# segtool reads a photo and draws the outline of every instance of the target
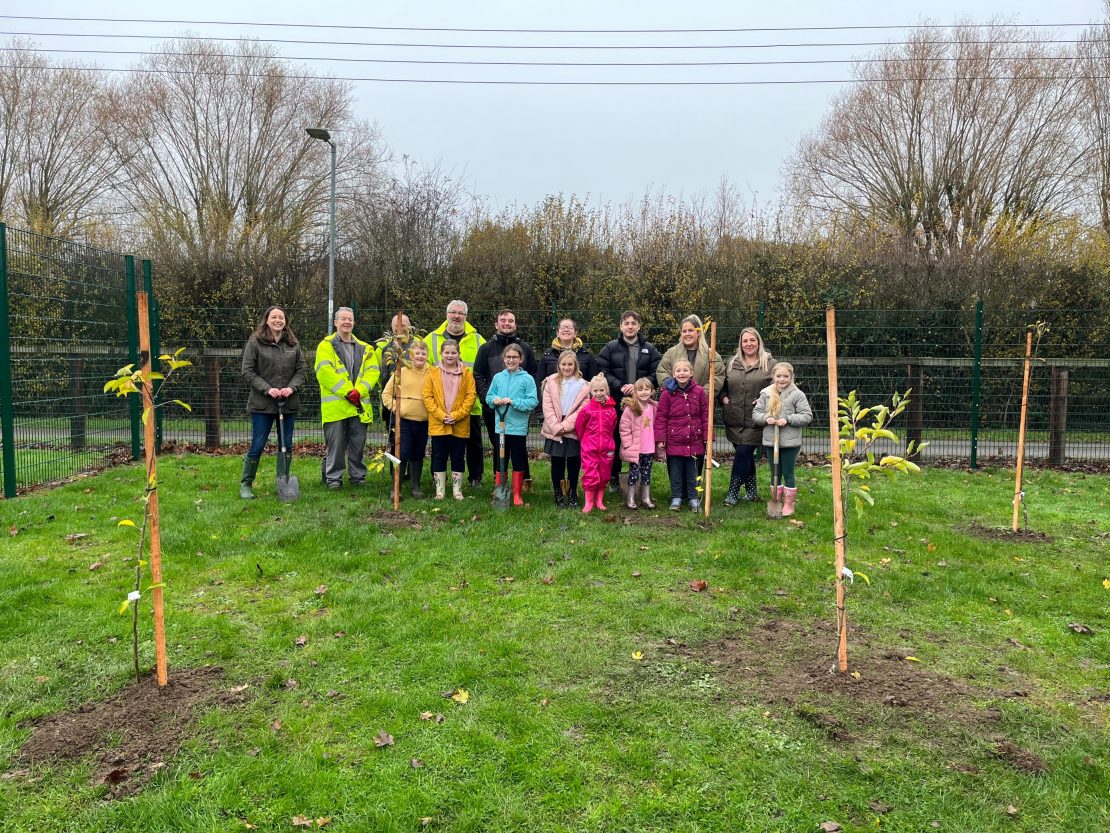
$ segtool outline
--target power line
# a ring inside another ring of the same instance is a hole
[[[862,48],[906,46],[916,42],[896,41],[753,43],[747,44],[722,44],[598,45],[594,44],[568,45],[544,44],[536,45],[421,43],[347,41],[268,38],[248,40],[256,43],[387,48],[525,50],[702,50],[795,48]],[[184,35],[174,36],[126,34],[0,32],[0,34],[16,37],[54,37],[157,40],[170,41],[234,42],[225,37]],[[938,45],[1013,45],[1078,44],[1081,40],[1062,38],[1039,38],[1008,40],[931,40],[927,43]]]
[[[664,86],[671,87],[694,86],[732,86],[817,85],[871,83],[868,79],[849,78],[841,79],[796,79],[669,81],[580,81],[443,79],[357,77],[290,74],[282,77],[290,80],[425,84],[510,86],[628,86],[641,87]],[[0,64],[0,69],[44,70],[55,71],[78,71],[199,76],[224,76],[229,73],[219,72],[132,67],[128,68],[116,68],[80,66],[65,67]],[[1028,79],[1012,76],[957,76],[951,77],[913,78],[914,83],[960,83],[970,81],[1016,81]],[[272,73],[230,73],[236,77],[253,78],[271,78]],[[1038,76],[1042,81],[1065,81],[1074,79],[1067,76]],[[1086,76],[1093,80],[1110,80],[1110,75],[1104,76]]]
[[[698,33],[753,33],[819,31],[912,30],[980,28],[1014,28],[1019,29],[1091,27],[1091,23],[1060,23],[1030,24],[1008,23],[977,24],[973,23],[933,24],[812,26],[770,27],[602,29],[518,28],[425,27],[303,23],[286,23],[266,21],[226,21],[170,19],[1,15],[0,19],[27,20],[61,22],[130,23],[188,25],[210,25],[248,27],[265,27],[348,30],[477,33],[592,34],[675,34]]]
[[[658,67],[782,66],[807,65],[885,64],[912,63],[920,59],[912,57],[884,57],[870,58],[725,61],[619,62],[568,62],[450,60],[365,58],[328,56],[281,56],[274,56],[274,60],[306,62],[331,62],[449,66],[501,66],[615,68]],[[120,55],[234,59],[241,56],[224,53],[201,53],[123,50],[14,47],[5,51],[21,53]],[[1036,60],[1072,60],[1070,55],[1039,56]],[[928,59],[933,62],[953,62],[962,60],[955,55]],[[1009,60],[1029,61],[1023,57]]]

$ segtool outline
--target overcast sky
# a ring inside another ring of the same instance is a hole
[[[727,2],[659,0],[466,3],[452,0],[400,3],[193,0],[181,5],[105,0],[96,3],[41,0],[35,4],[3,5],[1,12],[80,19],[57,21],[0,18],[4,42],[12,32],[26,33],[43,47],[124,50],[151,49],[157,40],[111,38],[122,33],[169,37],[189,31],[203,36],[439,45],[435,48],[278,43],[281,54],[301,59],[313,72],[341,77],[461,80],[638,81],[834,81],[850,78],[849,64],[593,67],[490,66],[323,61],[322,57],[434,61],[599,62],[743,62],[841,60],[862,57],[878,48],[859,44],[901,40],[907,32],[900,28],[799,31],[798,27],[899,27],[922,22],[915,7],[872,1]],[[726,177],[751,201],[772,202],[777,197],[782,165],[802,135],[817,126],[840,85],[835,83],[687,86],[552,86],[389,83],[365,80],[354,82],[358,116],[377,122],[393,151],[456,173],[495,208],[518,202],[532,204],[549,194],[578,194],[596,202],[633,200],[651,189],[687,197],[712,190]],[[1062,26],[1100,20],[1103,0],[931,0],[929,22],[984,21],[1000,16],[1017,23],[1058,25],[1046,37],[1074,38],[1080,30]],[[782,28],[788,31],[610,33],[390,31],[359,26],[593,30]],[[328,25],[348,28],[311,28],[170,23],[89,22],[89,17]],[[59,59],[93,61],[104,67],[126,67],[138,59],[132,55],[57,55]],[[96,34],[81,39],[49,36],[45,33]],[[657,47],[571,49],[567,47]],[[533,48],[476,48],[472,45]]]

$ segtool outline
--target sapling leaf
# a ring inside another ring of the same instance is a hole
[[[118,527],[122,527],[124,526],[131,527],[135,527],[136,525],[132,520],[128,519],[121,519],[117,524]]]

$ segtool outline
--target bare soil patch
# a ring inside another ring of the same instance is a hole
[[[368,522],[378,525],[381,529],[407,529],[420,530],[424,527],[422,520],[413,514],[405,512],[397,512],[382,509],[371,512],[366,518]]]
[[[33,732],[20,751],[19,764],[24,767],[78,760],[88,755],[96,756],[91,783],[108,785],[108,798],[120,798],[139,792],[150,778],[163,767],[189,733],[203,707],[237,705],[246,700],[243,690],[228,690],[223,687],[223,669],[210,666],[174,671],[166,687],[160,689],[153,674],[131,683],[107,700],[82,705],[70,711],[45,717],[35,722]],[[30,773],[23,768],[7,775],[12,778]]]
[[[973,523],[967,528],[971,533],[983,538],[991,540],[1011,541],[1025,543],[1051,543],[1053,538],[1045,533],[1029,530],[1022,530],[1014,531],[1008,528],[992,527],[987,527],[977,523]]]

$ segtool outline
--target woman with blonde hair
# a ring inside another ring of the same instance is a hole
[[[734,506],[741,500],[758,501],[756,469],[754,454],[761,441],[763,425],[757,424],[753,416],[753,409],[760,392],[771,383],[772,356],[766,349],[758,330],[747,326],[741,331],[736,354],[727,363],[724,383],[719,396],[727,438],[734,445],[735,455],[725,505]],[[741,499],[740,491],[743,486],[745,493]]]

